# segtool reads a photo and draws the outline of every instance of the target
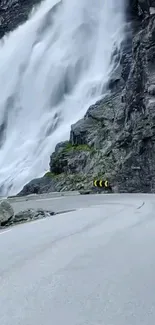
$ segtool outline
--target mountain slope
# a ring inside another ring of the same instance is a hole
[[[142,10],[136,7],[135,11],[130,8],[130,19],[132,11],[132,35],[128,34],[121,57],[121,72],[119,76],[112,78],[108,86],[110,91],[106,97],[89,108],[83,119],[71,126],[70,138],[69,142],[60,143],[56,147],[55,151],[50,158],[50,173],[39,179],[33,181],[25,186],[20,195],[31,193],[36,190],[40,193],[53,190],[90,189],[94,178],[108,179],[112,186],[114,191],[119,192],[155,192],[155,87],[155,15],[148,16],[148,11]],[[131,5],[135,5],[134,0]]]

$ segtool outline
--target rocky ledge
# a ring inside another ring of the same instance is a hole
[[[120,62],[121,70],[119,77],[111,79],[107,87],[108,94],[101,100],[89,108],[83,119],[71,126],[70,139],[57,145],[50,158],[50,170],[40,179],[32,180],[29,184],[25,185],[22,191],[17,195],[24,195],[32,193],[41,193],[55,191],[90,189],[94,178],[108,179],[112,186],[114,192],[155,192],[155,16],[153,12],[154,2],[130,0],[130,9],[132,1],[132,10],[130,10],[130,19],[133,28],[123,45]]]
[[[0,202],[0,229],[12,226],[19,224],[36,220],[53,216],[56,214],[52,211],[46,211],[42,209],[36,209],[38,210],[32,209],[28,209],[15,214],[13,209],[9,201],[5,200]]]

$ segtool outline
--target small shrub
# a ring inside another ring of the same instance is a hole
[[[95,150],[88,145],[86,144],[77,145],[73,145],[70,143],[69,142],[63,150],[64,152],[77,151],[92,151]]]

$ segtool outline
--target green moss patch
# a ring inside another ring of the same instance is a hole
[[[88,145],[86,144],[77,145],[73,145],[70,143],[69,142],[63,150],[63,152],[78,151],[92,151],[95,150]]]
[[[53,178],[57,176],[56,174],[49,171],[45,173],[44,176],[44,177],[48,177]]]

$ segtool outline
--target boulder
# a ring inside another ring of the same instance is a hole
[[[37,179],[34,179],[24,186],[22,190],[16,195],[18,196],[24,196],[32,194],[40,194],[50,192],[55,191],[55,190],[52,177],[45,176]]]
[[[48,211],[41,209],[36,209],[38,210],[32,209],[28,209],[23,211],[22,211],[16,214],[15,215],[12,221],[12,224],[15,224],[23,222],[31,221],[35,220],[49,217],[54,215],[55,213],[52,211]]]
[[[0,226],[4,226],[6,224],[10,221],[11,221],[14,215],[14,211],[10,203],[6,200],[2,201],[0,203]]]
[[[28,209],[23,211],[17,212],[19,213],[14,214],[13,210],[9,203],[8,202],[2,205],[3,209],[1,208],[1,204],[0,207],[0,220],[2,220],[0,226],[0,228],[4,228],[15,225],[36,220],[38,219],[47,218],[51,216],[55,215],[55,212],[41,209]],[[1,212],[3,210],[3,215]],[[1,217],[2,214],[3,220]]]

